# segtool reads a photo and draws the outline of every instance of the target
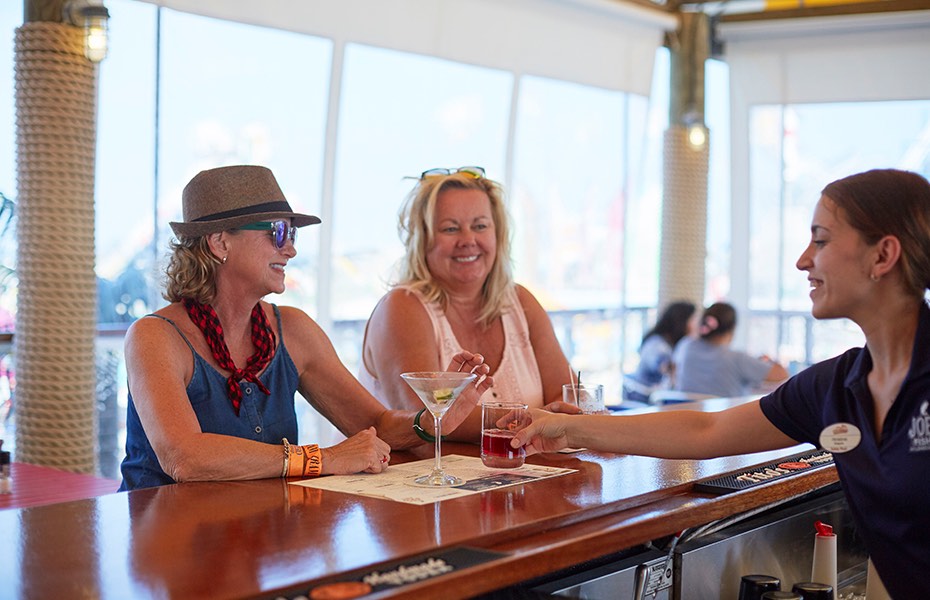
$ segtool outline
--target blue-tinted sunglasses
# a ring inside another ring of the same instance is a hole
[[[252,223],[238,227],[238,229],[245,230],[265,230],[271,233],[275,247],[280,250],[284,248],[289,239],[293,245],[296,241],[297,229],[288,222],[284,220],[277,220],[275,221],[265,221]]]
[[[421,175],[420,179],[424,179],[432,177],[453,175],[451,174],[461,173],[469,176],[475,179],[483,179],[486,175],[484,167],[474,166],[464,166],[457,168],[435,168],[424,171]]]

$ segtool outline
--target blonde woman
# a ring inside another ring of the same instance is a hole
[[[363,362],[359,379],[367,389],[387,407],[410,409],[423,408],[421,403],[399,376],[402,372],[439,369],[453,355],[465,347],[481,355],[494,378],[494,386],[483,400],[520,401],[534,407],[548,406],[555,410],[578,411],[561,403],[561,384],[568,383],[570,366],[561,349],[548,316],[534,296],[512,280],[510,264],[510,229],[500,184],[488,179],[481,167],[464,167],[456,169],[431,169],[423,173],[401,209],[399,227],[406,250],[398,283],[378,302],[368,322],[363,347]],[[479,409],[451,437],[476,441],[480,433]]]

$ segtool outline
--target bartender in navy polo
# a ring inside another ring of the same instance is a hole
[[[531,423],[516,433],[511,445],[526,447],[527,452],[552,451],[568,446],[669,458],[705,458],[783,448],[805,441],[831,451],[856,524],[879,577],[869,579],[870,589],[882,582],[893,599],[930,599],[930,310],[924,296],[930,285],[930,182],[916,173],[887,169],[856,174],[834,182],[825,187],[812,218],[810,243],[796,263],[808,275],[813,316],[818,319],[848,318],[860,327],[867,344],[802,371],[769,396],[717,412],[680,410],[628,416],[560,415],[533,410]]]
[[[831,450],[857,529],[884,584],[893,598],[909,599],[930,598],[930,312],[924,294],[930,285],[930,184],[918,174],[881,169],[848,177],[826,186],[814,214],[811,243],[796,264],[811,280],[812,315],[818,319],[846,317],[854,321],[864,332],[867,344],[805,370],[760,402],[764,415],[787,436]]]

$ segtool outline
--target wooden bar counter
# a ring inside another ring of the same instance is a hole
[[[767,464],[811,447],[800,446],[782,451],[703,461],[667,460],[589,452],[532,456],[527,462],[576,469],[573,473],[423,506],[294,486],[275,479],[245,482],[187,483],[50,505],[0,511],[0,598],[263,598],[288,597],[363,570],[376,570],[412,558],[464,547],[501,553],[497,558],[447,574],[370,594],[365,598],[467,598],[500,589],[687,529],[825,487],[838,481],[834,467],[829,466],[727,495],[697,493],[693,483],[753,466]],[[393,462],[429,457],[432,448],[424,446],[411,453],[393,453]],[[477,446],[446,443],[444,453],[477,456]],[[719,411],[728,401],[706,401],[690,408]]]

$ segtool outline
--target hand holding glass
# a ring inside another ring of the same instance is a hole
[[[412,484],[427,487],[447,487],[465,484],[463,479],[443,473],[441,466],[441,419],[453,404],[468,384],[476,379],[476,374],[460,372],[408,372],[400,375],[414,391],[434,418],[435,440],[435,461],[432,473],[415,478]]]
[[[493,468],[515,468],[523,465],[525,457],[525,447],[513,448],[509,445],[516,431],[525,427],[529,419],[529,415],[526,404],[507,402],[484,402],[482,407],[481,458],[484,465]]]

